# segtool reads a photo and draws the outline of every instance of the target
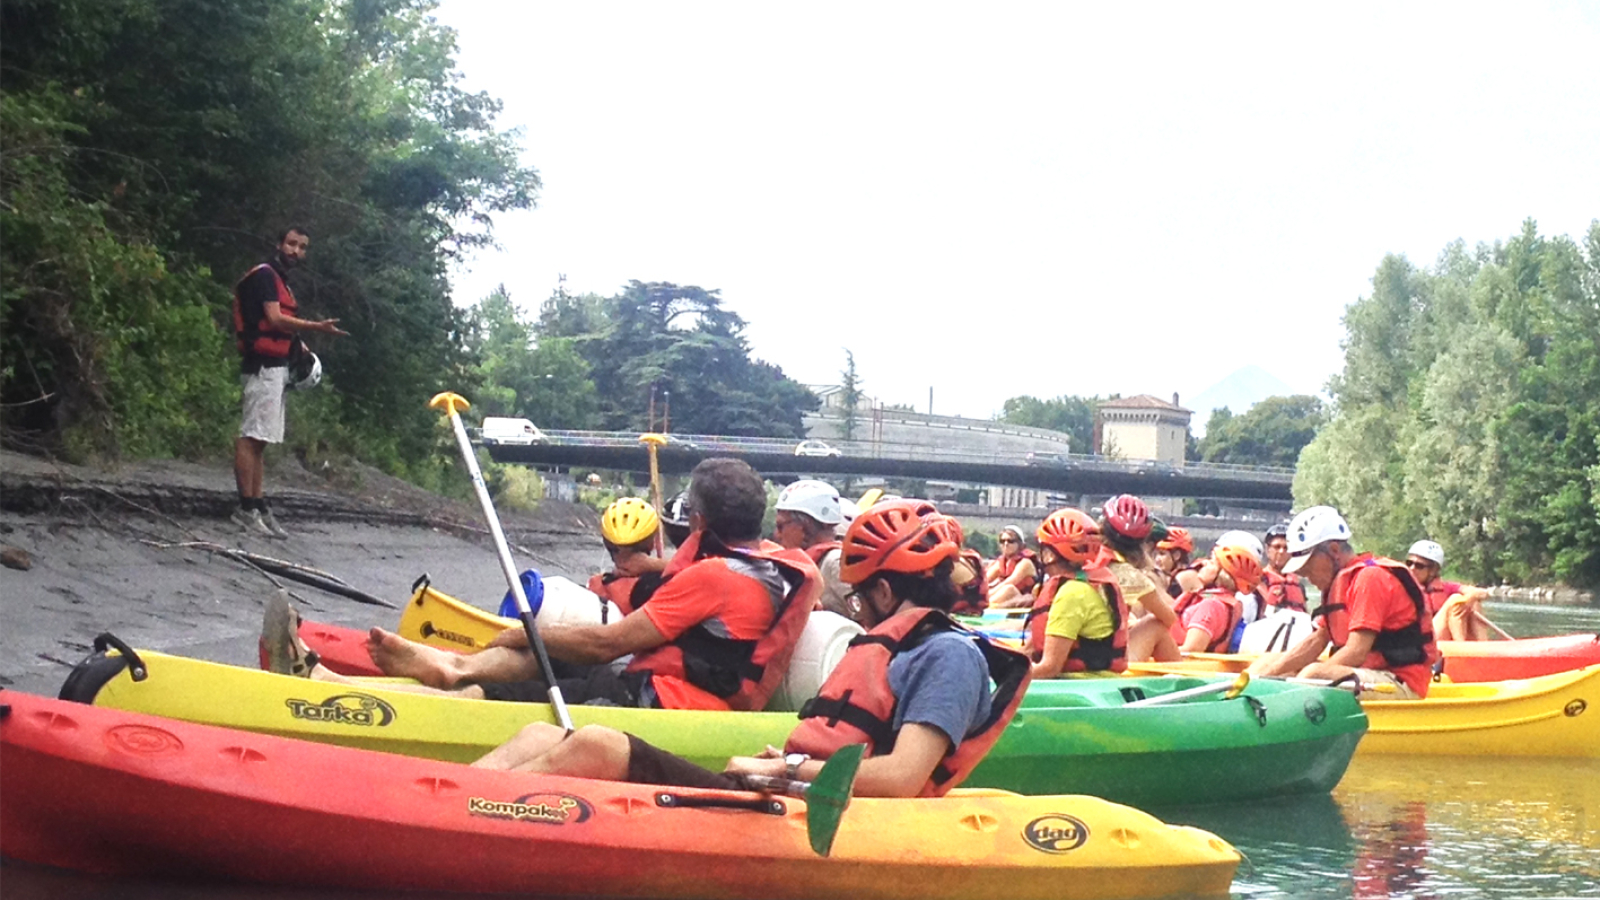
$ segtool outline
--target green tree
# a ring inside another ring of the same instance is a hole
[[[1009,424],[1053,430],[1069,435],[1072,453],[1093,453],[1094,414],[1104,398],[1063,395],[1046,401],[1027,395],[1006,399],[998,420]]]
[[[842,436],[846,441],[854,440],[859,419],[858,406],[863,395],[852,350],[846,349],[847,363],[841,374],[841,389],[840,396],[843,407]]]
[[[1321,401],[1309,394],[1285,397],[1269,397],[1257,403],[1242,415],[1235,416],[1226,407],[1213,411],[1204,436],[1197,447],[1201,461],[1209,462],[1289,467],[1294,467],[1304,446],[1310,442],[1325,418]]]
[[[545,428],[581,429],[594,427],[598,422],[599,403],[595,387],[589,376],[589,365],[575,349],[571,338],[555,337],[535,338],[535,327],[521,315],[502,285],[468,313],[466,353],[476,361],[475,379],[479,384],[478,408],[486,415],[527,417]]]

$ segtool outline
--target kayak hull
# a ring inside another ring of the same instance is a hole
[[[783,799],[781,813],[691,807],[696,799],[752,796],[503,772],[277,738],[4,691],[0,738],[0,853],[15,860],[116,876],[171,876],[363,890],[424,890],[568,896],[678,898],[1016,898],[1225,896],[1240,857],[1225,841],[1199,829],[1168,826],[1137,810],[1086,797],[955,796],[937,800],[855,800],[844,815],[830,858],[813,855],[807,840],[804,801]],[[680,802],[661,806],[662,791]]]
[[[966,786],[1002,788],[1029,794],[1091,793],[1121,802],[1158,805],[1218,802],[1331,790],[1343,773],[1367,724],[1364,712],[1348,693],[1269,682],[1250,685],[1245,696],[1226,701],[1211,696],[1168,706],[1127,708],[1126,701],[1205,683],[1198,679],[1124,679],[1110,678],[1037,683],[1009,728],[966,782]],[[556,721],[547,704],[494,702],[403,692],[379,680],[344,686],[138,650],[150,676],[136,682],[124,668],[85,691],[80,684],[68,698],[190,721],[428,758],[466,762],[477,759],[530,723]],[[708,768],[720,770],[728,758],[784,742],[797,720],[793,713],[719,712],[568,706],[575,725],[601,724],[634,734]]]
[[[1600,757],[1600,665],[1535,678],[1487,683],[1431,685],[1428,698],[1418,701],[1363,701],[1372,726],[1358,749],[1363,754],[1429,754],[1540,757]]]

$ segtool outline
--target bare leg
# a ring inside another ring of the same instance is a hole
[[[1132,625],[1129,629],[1127,657],[1130,662],[1137,662],[1153,660],[1162,661],[1176,661],[1181,659],[1182,655],[1171,636],[1169,628],[1153,617],[1146,617]]]
[[[421,684],[399,683],[385,683],[380,686],[387,691],[457,697],[465,699],[485,700],[485,694],[481,687],[476,684],[467,684],[457,688],[450,689],[436,688]],[[319,664],[312,668],[308,675],[311,680],[347,685],[372,687],[372,682],[341,675]]]
[[[1026,597],[1019,592],[1014,585],[1004,584],[991,591],[988,597],[988,605],[992,608],[1013,608],[1031,604],[1031,597]]]
[[[525,649],[491,647],[474,654],[460,654],[414,642],[376,627],[369,632],[368,649],[374,663],[388,676],[413,678],[427,686],[443,690],[453,690],[465,683],[500,682],[522,680],[540,677],[536,659]]]
[[[234,462],[237,488],[241,498],[259,498],[263,496],[264,476],[264,442],[253,438],[239,437],[236,441]]]
[[[630,759],[630,744],[627,734],[601,726],[589,725],[581,728],[540,756],[516,767],[517,771],[524,771],[617,781],[626,780]]]
[[[475,767],[507,771],[514,770],[529,763],[548,752],[567,737],[565,730],[558,726],[542,722],[530,724],[521,729],[514,737],[471,764]]]

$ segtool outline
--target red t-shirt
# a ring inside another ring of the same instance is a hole
[[[1428,612],[1430,616],[1437,613],[1453,595],[1462,592],[1463,588],[1462,584],[1436,578],[1424,587],[1425,596]]]
[[[1186,609],[1170,629],[1175,642],[1181,647],[1191,627],[1206,632],[1208,645],[1224,635],[1232,625],[1234,617],[1227,601],[1219,596],[1206,596]],[[1231,634],[1225,635],[1231,640]]]
[[[1409,594],[1394,575],[1379,565],[1361,567],[1350,580],[1343,600],[1348,610],[1348,627],[1350,631],[1363,630],[1375,632],[1401,629],[1417,620],[1416,609]],[[1391,671],[1418,696],[1425,696],[1431,676],[1430,667],[1425,663],[1396,667],[1391,667],[1381,653],[1372,650],[1359,667]]]
[[[699,623],[716,620],[722,624],[711,628],[721,636],[739,640],[756,640],[764,636],[772,624],[775,610],[768,584],[756,576],[764,571],[776,584],[782,581],[775,565],[764,561],[731,560],[723,557],[708,557],[689,566],[666,581],[640,610],[670,643]],[[652,676],[652,684],[664,709],[729,710],[727,701],[681,679],[657,674]]]

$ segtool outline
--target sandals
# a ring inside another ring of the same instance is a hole
[[[308,678],[319,661],[318,655],[307,647],[299,637],[300,618],[296,610],[290,605],[286,591],[278,590],[265,604],[260,646],[268,670],[275,673]]]

